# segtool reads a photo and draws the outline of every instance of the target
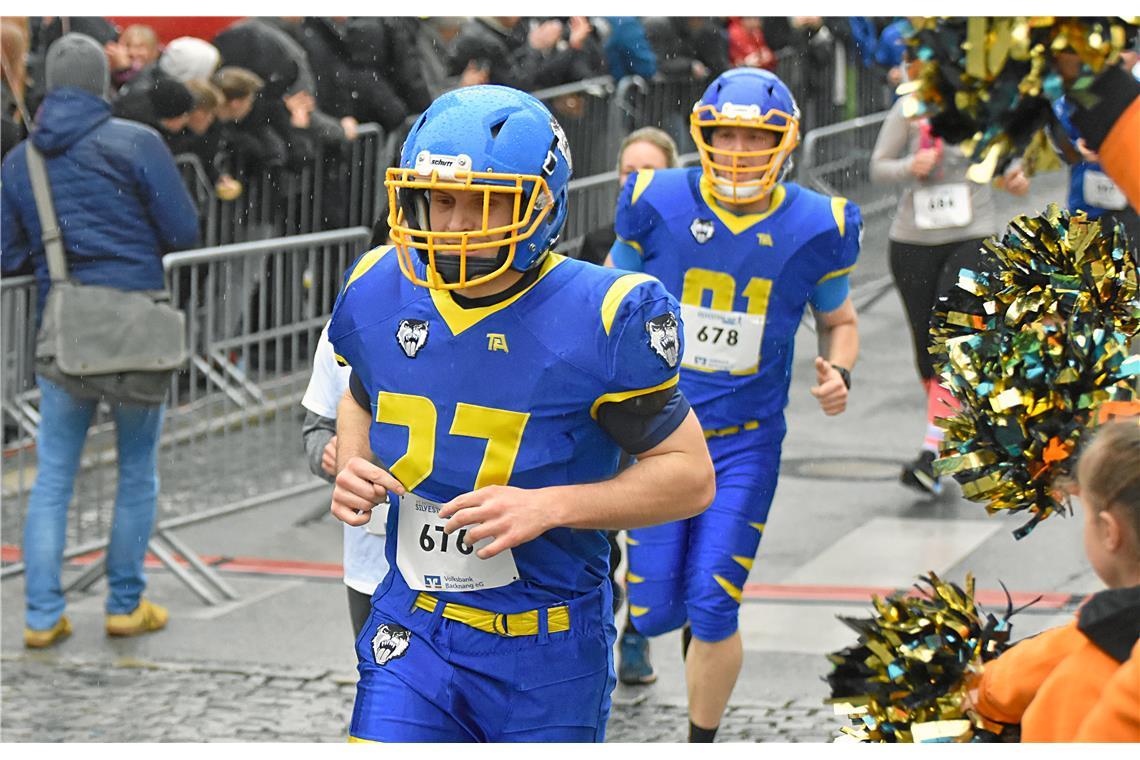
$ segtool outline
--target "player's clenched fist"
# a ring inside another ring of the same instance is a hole
[[[360,457],[350,458],[345,466],[336,477],[331,506],[331,511],[336,518],[352,526],[360,526],[369,522],[372,508],[386,500],[389,490],[401,496],[406,494],[406,490],[392,475],[382,468]]]
[[[820,357],[815,358],[815,367],[817,375],[817,385],[811,389],[812,395],[816,397],[824,413],[830,416],[840,414],[845,410],[848,396],[848,390],[840,374],[827,361]]]

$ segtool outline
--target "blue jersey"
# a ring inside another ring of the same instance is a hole
[[[1111,179],[1107,177],[1099,163],[1080,160],[1070,167],[1070,184],[1068,196],[1068,208],[1070,212],[1084,211],[1090,219],[1097,219],[1107,211],[1119,211],[1128,207],[1127,201]],[[1074,107],[1065,96],[1053,102],[1052,106],[1055,115],[1064,132],[1063,136],[1054,134],[1055,139],[1067,140],[1075,147],[1080,135],[1073,124],[1071,118]],[[1098,195],[1107,206],[1097,205],[1097,197],[1089,198],[1085,190]]]
[[[364,254],[348,274],[329,326],[329,338],[340,361],[349,364],[367,391],[373,414],[370,441],[373,453],[408,490],[425,499],[441,503],[486,485],[532,488],[597,482],[616,473],[620,449],[596,422],[599,406],[676,386],[681,345],[677,303],[659,282],[645,275],[624,273],[549,254],[534,284],[497,304],[462,309],[448,293],[416,286],[400,273],[397,257],[387,245]],[[433,594],[445,600],[506,613],[529,610],[577,597],[606,582],[610,549],[602,531],[558,528],[512,550],[520,579],[499,588]],[[399,511],[394,504],[387,519],[387,550],[391,583],[407,585],[396,564]]]
[[[681,375],[681,388],[705,430],[725,429],[756,421],[772,421],[771,430],[783,436],[782,411],[786,405],[796,331],[809,300],[827,311],[838,307],[842,302],[823,305],[814,298],[828,282],[852,271],[860,249],[862,221],[858,207],[842,198],[831,198],[790,183],[775,186],[768,212],[738,216],[721,209],[705,189],[700,167],[641,172],[628,180],[619,198],[614,229],[619,240],[639,251],[642,271],[659,279],[672,294],[679,294],[683,308],[701,307],[763,318],[755,364],[730,370],[712,370],[693,364],[690,351],[699,347],[690,334]],[[698,340],[726,339],[714,329],[699,334]]]

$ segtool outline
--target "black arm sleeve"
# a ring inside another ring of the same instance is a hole
[[[634,455],[642,453],[658,445],[677,429],[685,419],[691,407],[678,386],[668,389],[628,399],[621,402],[603,404],[598,411],[598,422],[605,432],[625,451]]]
[[[354,400],[371,415],[371,406],[369,394],[363,383],[354,371],[350,374],[349,389]]]
[[[321,465],[324,448],[336,433],[336,423],[335,419],[323,417],[307,410],[305,416],[302,427],[302,436],[310,471],[315,475],[331,483],[336,479],[324,471]]]

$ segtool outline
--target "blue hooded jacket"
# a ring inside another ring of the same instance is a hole
[[[112,118],[110,103],[80,89],[62,88],[50,92],[43,102],[30,139],[44,156],[71,278],[83,284],[108,286],[126,290],[162,289],[165,284],[161,258],[164,252],[195,246],[198,239],[198,215],[169,150],[155,130],[137,123]],[[39,219],[27,166],[27,141],[10,150],[0,170],[2,186],[2,219],[0,267],[5,275],[26,271],[31,263],[37,277],[41,312],[50,284]]]
[[[640,20],[635,17],[615,17],[606,17],[611,27],[611,32],[604,46],[609,71],[615,80],[630,75],[637,75],[647,79],[652,77],[657,71],[657,63],[656,56],[647,38]]]

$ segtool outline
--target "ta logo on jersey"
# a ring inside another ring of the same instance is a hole
[[[505,353],[509,353],[507,341],[504,334],[496,333],[487,333],[488,345],[487,347],[488,351],[501,351]]]
[[[757,233],[757,238],[759,246],[768,247],[773,247],[773,242],[772,238],[770,234],[761,232],[762,233]]]
[[[406,652],[410,644],[411,632],[407,629],[401,626],[393,624],[381,624],[378,629],[372,641],[372,647],[375,661],[379,665],[385,665],[390,661],[402,657]]]
[[[417,354],[425,345],[428,338],[428,322],[423,320],[405,319],[399,322],[398,328],[395,336],[398,344],[408,358],[415,358]]]
[[[649,344],[652,349],[665,363],[668,368],[672,369],[676,367],[679,359],[678,320],[670,311],[646,321],[645,326],[649,340]]]
[[[713,222],[710,220],[694,219],[690,227],[690,231],[696,241],[700,244],[704,244],[713,236],[715,229]]]

